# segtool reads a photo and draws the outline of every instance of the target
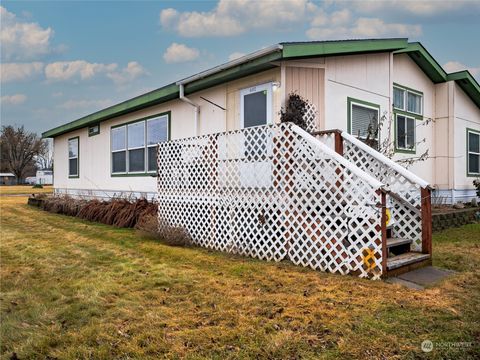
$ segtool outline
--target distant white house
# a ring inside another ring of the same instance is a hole
[[[37,180],[36,176],[30,176],[25,178],[25,182],[26,184],[30,184],[32,185],[36,184]]]
[[[385,115],[388,123],[379,134],[378,141],[391,138],[394,152],[393,160],[417,157],[428,151],[428,159],[414,164],[409,170],[427,181],[435,190],[434,195],[448,202],[467,201],[476,196],[472,181],[480,175],[480,86],[467,70],[448,74],[420,43],[409,43],[407,39],[376,39],[339,41],[282,43],[269,47],[57,127],[43,133],[43,138],[53,138],[55,155],[54,186],[56,192],[106,197],[122,194],[153,197],[156,191],[156,144],[163,141],[234,130],[253,126],[280,122],[279,113],[289,94],[295,92],[314,104],[317,110],[316,125],[318,130],[339,129],[361,138],[366,136],[368,126]]]
[[[37,170],[36,175],[36,179],[35,183],[37,184],[44,185],[52,185],[53,183],[53,171],[50,169],[43,169],[41,170]]]

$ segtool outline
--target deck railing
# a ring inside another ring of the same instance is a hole
[[[235,131],[159,143],[158,151],[158,195],[160,227],[183,227],[197,245],[274,261],[290,259],[293,263],[324,271],[345,274],[352,273],[362,277],[377,279],[384,273],[385,243],[385,192],[382,183],[341,156],[328,146],[293,124],[282,124],[253,127]]]
[[[361,141],[346,132],[338,130],[316,132],[315,135],[325,143],[334,140],[335,146],[347,160],[386,185],[388,189],[387,200],[387,207],[391,211],[394,224],[392,230],[392,237],[412,239],[411,250],[431,254],[431,190],[427,182]]]

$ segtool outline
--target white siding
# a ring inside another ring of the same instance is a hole
[[[434,134],[434,122],[429,120],[435,119],[435,85],[407,54],[399,54],[393,56],[393,82],[418,91],[423,92],[423,114],[424,120],[416,120],[416,142],[425,141],[417,145],[415,154],[408,154],[396,153],[393,160],[398,160],[404,158],[410,158],[419,156],[428,151],[429,159],[421,162],[417,162],[408,169],[413,172],[433,185],[435,182],[434,172],[436,151],[436,146]]]
[[[325,119],[325,129],[336,129],[347,130],[347,99],[348,97],[376,104],[380,106],[380,116],[390,108],[390,93],[391,89],[390,68],[390,53],[343,56],[326,58]],[[385,134],[380,134],[383,139]]]

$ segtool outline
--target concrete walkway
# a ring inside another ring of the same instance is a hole
[[[402,274],[396,277],[388,278],[386,282],[394,284],[399,284],[407,287],[412,289],[421,290],[428,286],[429,286],[455,273],[454,271],[450,270],[442,269],[431,266],[421,268],[413,271]]]

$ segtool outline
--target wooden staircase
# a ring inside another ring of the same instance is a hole
[[[431,265],[432,260],[431,189],[428,183],[414,174],[346,132],[338,130],[313,131],[313,135],[326,144],[330,144],[336,152],[360,169],[385,185],[382,191],[382,203],[377,205],[382,211],[382,277],[391,277],[425,266]],[[387,207],[397,223],[389,227],[386,215]]]

